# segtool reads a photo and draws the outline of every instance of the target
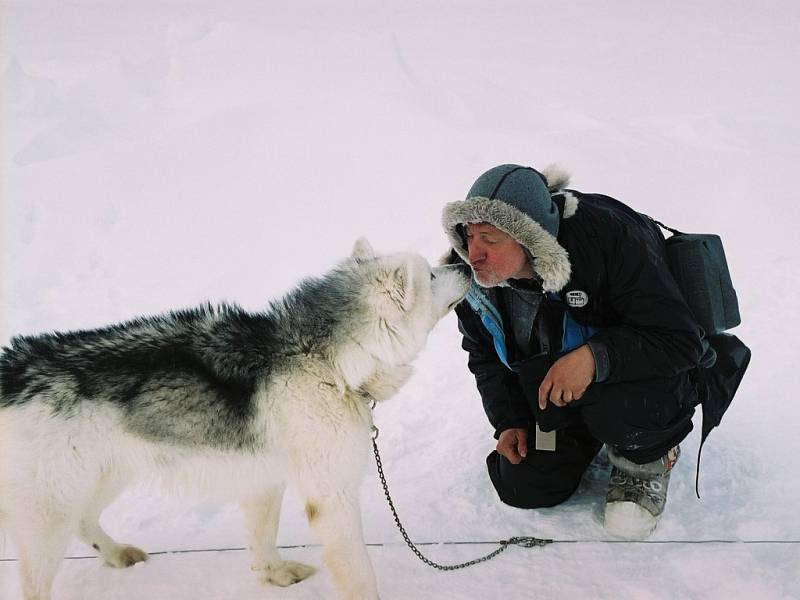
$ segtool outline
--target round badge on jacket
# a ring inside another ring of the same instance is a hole
[[[588,303],[588,294],[582,291],[578,290],[574,290],[566,293],[566,297],[567,303],[570,307],[578,308],[586,306]]]

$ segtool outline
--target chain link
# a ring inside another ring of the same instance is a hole
[[[507,540],[499,540],[500,547],[485,556],[463,563],[452,565],[443,565],[436,563],[425,557],[411,540],[400,520],[391,497],[383,470],[382,463],[376,441],[377,435],[373,439],[373,448],[379,477],[390,509],[393,515],[395,522],[407,545],[422,562],[441,571],[450,571],[464,568],[487,561],[502,553],[511,545],[515,545],[523,547],[539,547],[553,542],[553,540],[530,537],[513,537]]]

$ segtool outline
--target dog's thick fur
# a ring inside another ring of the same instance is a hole
[[[357,489],[369,455],[372,418],[369,402],[391,397],[410,375],[409,364],[422,348],[430,329],[464,296],[469,285],[468,269],[431,266],[415,253],[377,256],[364,239],[357,241],[353,255],[323,277],[308,279],[264,313],[251,314],[232,306],[208,307],[151,318],[144,318],[98,330],[15,338],[0,356],[0,525],[9,532],[19,551],[22,584],[25,600],[47,600],[65,547],[75,532],[109,564],[121,568],[147,559],[143,550],[114,541],[99,525],[100,512],[133,480],[156,473],[170,487],[188,488],[241,501],[247,524],[253,567],[265,582],[285,586],[305,579],[314,568],[282,559],[274,546],[284,485],[295,484],[305,499],[308,521],[324,545],[324,559],[342,598],[377,598],[376,582],[362,538]]]

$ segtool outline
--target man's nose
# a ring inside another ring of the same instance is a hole
[[[475,262],[479,262],[486,258],[486,254],[485,249],[481,243],[475,240],[470,240],[468,243],[468,257],[471,264],[475,264]]]

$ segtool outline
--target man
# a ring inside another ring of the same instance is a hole
[[[495,428],[498,448],[487,457],[488,472],[501,500],[515,507],[530,508],[558,505],[575,492],[582,474],[604,443],[607,447],[612,469],[605,507],[605,527],[611,534],[628,539],[643,539],[653,531],[664,509],[671,470],[679,455],[679,444],[692,428],[691,419],[698,401],[694,374],[707,345],[666,264],[664,237],[652,221],[610,197],[564,189],[569,178],[554,171],[544,175],[529,167],[502,164],[479,176],[464,200],[445,205],[442,221],[453,249],[450,260],[470,263],[475,279],[466,300],[456,308],[463,342],[489,420]]]

